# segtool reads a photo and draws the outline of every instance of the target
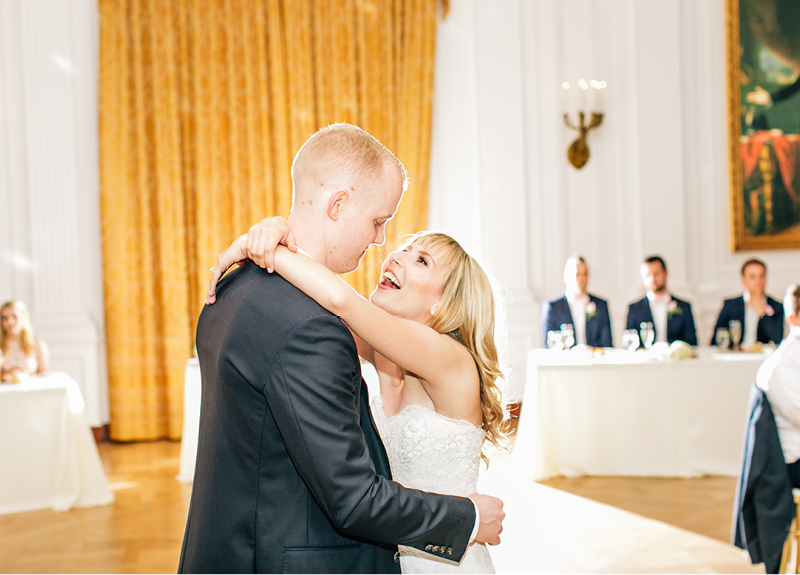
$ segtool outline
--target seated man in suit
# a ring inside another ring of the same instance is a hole
[[[640,323],[649,322],[653,324],[655,335],[655,342],[664,342],[671,343],[677,340],[696,346],[697,342],[694,320],[690,304],[671,295],[667,290],[667,280],[668,274],[665,262],[660,256],[650,256],[644,260],[640,268],[641,277],[647,292],[645,297],[629,305],[626,328],[640,330]]]
[[[765,295],[766,277],[766,264],[759,259],[748,259],[741,268],[742,283],[744,287],[744,295],[725,300],[723,306],[716,323],[711,345],[716,345],[716,332],[718,328],[728,328],[731,321],[738,320],[741,325],[742,340],[741,345],[742,349],[747,349],[757,342],[764,343],[772,342],[778,344],[783,338],[783,308],[779,302],[770,297]]]
[[[783,306],[787,323],[789,327],[789,333],[777,349],[766,359],[757,372],[756,383],[766,394],[772,408],[784,457],[789,469],[793,486],[800,488],[800,284],[793,284],[787,290]]]
[[[587,263],[581,256],[574,255],[567,259],[564,271],[566,290],[564,295],[544,303],[542,313],[543,342],[546,346],[548,331],[559,330],[562,324],[573,324],[576,343],[597,347],[613,347],[608,306],[606,301],[586,292],[589,276]]]

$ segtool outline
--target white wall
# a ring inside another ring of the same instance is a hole
[[[515,370],[511,388],[521,397],[527,349],[540,344],[539,313],[542,301],[560,293],[563,260],[574,251],[585,255],[591,266],[591,291],[610,300],[615,338],[619,339],[628,303],[642,294],[637,267],[643,256],[658,251],[669,261],[671,290],[693,302],[701,340],[707,341],[722,298],[739,292],[738,265],[749,255],[761,256],[770,266],[770,293],[780,297],[786,284],[800,279],[798,250],[731,254],[729,241],[724,0],[452,0],[450,16],[438,26],[430,226],[449,230],[489,266],[514,297],[508,305],[509,351]],[[69,371],[82,386],[92,425],[108,421],[99,218],[97,130],[97,14],[94,0],[1,0],[0,5],[0,278],[0,300],[19,298],[29,303],[37,330],[50,343],[54,368]],[[566,149],[575,136],[561,121],[567,102],[560,83],[582,77],[607,80],[603,106],[605,123],[590,134],[591,160],[578,172],[566,162]]]
[[[730,245],[724,0],[451,0],[450,15],[439,25],[435,86],[430,226],[451,231],[473,253],[483,258],[514,297],[508,306],[509,354],[514,370],[510,388],[521,399],[527,349],[541,344],[538,321],[542,301],[563,292],[562,273],[565,258],[575,252],[587,257],[591,273],[590,291],[609,300],[615,340],[619,343],[629,303],[643,294],[637,268],[644,256],[658,252],[668,261],[670,291],[693,303],[700,342],[708,342],[722,299],[742,293],[738,266],[749,256],[761,257],[769,266],[768,292],[780,299],[787,284],[800,280],[799,250],[732,253]],[[603,95],[604,124],[589,134],[590,160],[580,172],[568,164],[565,151],[576,135],[562,123],[567,104],[562,82],[580,78],[604,80],[609,84]]]
[[[20,298],[28,304],[36,331],[50,346],[52,370],[65,370],[80,384],[86,403],[89,423],[96,427],[108,421],[99,216],[97,85],[99,56],[96,1],[92,0],[1,0],[0,5],[0,278],[0,301]]]

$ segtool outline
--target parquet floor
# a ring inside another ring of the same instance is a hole
[[[180,443],[162,441],[147,443],[125,444],[100,444],[100,454],[116,498],[115,504],[104,507],[73,510],[63,513],[46,510],[0,516],[0,573],[174,573],[177,567],[191,487],[177,482]],[[615,506],[727,542],[734,485],[734,478],[667,479],[600,477],[599,478],[555,479],[545,483],[550,486]],[[506,501],[506,506],[514,506],[514,501]]]
[[[100,454],[116,500],[109,506],[84,509],[75,509],[62,513],[44,510],[0,516],[0,571],[7,573],[176,573],[192,484],[181,484],[174,478],[178,474],[180,442],[156,442],[125,444],[103,443],[99,445]]]
[[[540,483],[548,486],[619,508],[725,542],[730,542],[732,512],[735,493],[736,478],[724,476],[707,476],[693,479],[671,478],[612,477],[600,477],[554,478]]]

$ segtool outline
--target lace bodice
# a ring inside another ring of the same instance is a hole
[[[480,458],[485,432],[468,421],[453,419],[437,413],[422,405],[410,405],[388,419],[385,414],[383,397],[377,394],[370,402],[376,425],[386,448],[394,480],[407,487],[448,495],[467,496],[476,492],[481,459]],[[488,549],[483,545],[472,543],[459,565],[412,548],[399,546],[402,573],[495,573]]]
[[[373,416],[386,448],[394,480],[405,486],[431,492],[453,495],[466,496],[476,492],[480,463],[480,455],[485,432],[467,421],[449,418],[420,405],[408,406],[388,419],[383,409],[384,403],[381,395],[377,395],[372,402]]]

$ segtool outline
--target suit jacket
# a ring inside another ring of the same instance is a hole
[[[747,418],[742,471],[738,481],[734,503],[732,538],[733,544],[748,551],[753,563],[764,562],[767,573],[778,573],[782,554],[782,548],[788,534],[795,512],[790,475],[784,459],[772,410],[766,395],[754,384],[751,389]]]
[[[475,509],[470,499],[411,491],[392,481],[385,451],[372,419],[354,340],[342,322],[277,274],[270,274],[250,263],[229,274],[218,286],[216,304],[204,308],[199,319],[196,339],[202,377],[202,400],[195,477],[179,568],[179,573],[400,572],[393,558],[398,543],[424,550],[425,545],[437,546],[437,555],[457,561],[464,555],[475,521]]]
[[[671,296],[677,306],[674,312],[668,313],[666,338],[669,343],[679,340],[696,347],[697,340],[691,305],[687,302]],[[642,299],[630,304],[627,319],[627,329],[635,329],[639,331],[641,322],[653,322],[649,301],[646,296]],[[654,329],[657,339],[658,333],[654,323]],[[642,344],[640,334],[640,346]]]
[[[611,331],[610,318],[606,301],[593,295],[589,294],[590,301],[594,303],[596,307],[595,313],[591,316],[587,313],[586,328],[586,335],[587,345],[595,347],[613,347]],[[543,346],[547,346],[547,331],[558,330],[562,324],[574,324],[568,301],[565,296],[547,301],[543,304],[542,315]]]
[[[784,311],[781,303],[767,296],[767,302],[774,312],[772,316],[766,315],[760,318],[757,329],[757,341],[763,343],[773,342],[777,344],[782,341],[784,328]],[[742,334],[744,334],[745,326],[745,308],[744,295],[734,298],[725,300],[715,326],[710,345],[716,345],[716,330],[721,327],[728,328],[730,320],[740,320],[742,327]]]

